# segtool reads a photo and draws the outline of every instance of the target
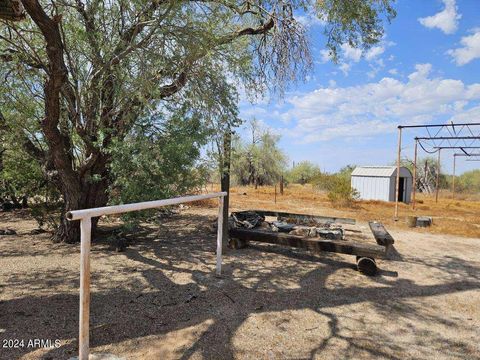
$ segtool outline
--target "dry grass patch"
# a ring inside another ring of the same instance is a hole
[[[275,204],[275,187],[234,187],[231,192],[232,199],[231,204],[233,208],[242,209],[262,209],[337,216],[350,217],[360,220],[377,220],[382,222],[390,228],[407,229],[405,218],[409,216],[433,216],[435,225],[427,229],[416,229],[414,231],[438,233],[480,238],[480,201],[475,200],[476,196],[452,199],[450,192],[442,192],[437,204],[434,197],[421,194],[416,196],[419,201],[414,211],[411,205],[399,204],[399,220],[394,222],[394,203],[378,201],[357,201],[353,207],[346,207],[334,206],[328,199],[326,193],[317,191],[309,185],[298,185],[294,184],[285,188],[283,196],[278,193],[278,188]]]

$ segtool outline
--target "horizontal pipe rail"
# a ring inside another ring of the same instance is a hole
[[[428,125],[430,124],[418,125],[399,125],[398,128],[403,128],[401,129],[408,128],[427,128],[442,127],[446,127],[465,126],[480,126],[480,123],[453,123],[449,124],[434,124]]]
[[[464,157],[468,157],[472,156],[472,157],[476,156],[480,156],[480,153],[473,153],[467,154],[461,153],[457,153],[453,155],[455,156],[453,157],[460,157],[458,156]]]
[[[224,197],[228,194],[225,192],[218,192],[209,194],[180,197],[162,200],[143,202],[130,204],[109,206],[105,207],[86,209],[78,210],[74,210],[67,212],[66,216],[68,220],[80,220],[86,218],[98,217],[104,215],[110,215],[130,212],[158,208],[160,207],[173,205],[201,200]]]
[[[81,251],[80,256],[80,297],[79,320],[79,360],[88,360],[89,356],[89,329],[90,307],[90,256],[91,234],[91,219],[99,216],[125,213],[135,211],[151,209],[195,201],[215,198],[219,198],[219,205],[217,237],[216,274],[221,275],[222,252],[223,230],[223,220],[224,197],[227,196],[227,192],[219,192],[215,193],[180,197],[170,199],[104,207],[69,211],[66,216],[69,221],[80,220]]]
[[[413,139],[418,140],[480,140],[480,136],[439,136],[435,137],[416,137]]]

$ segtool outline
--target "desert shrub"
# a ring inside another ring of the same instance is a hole
[[[473,171],[468,171],[461,175],[457,177],[456,184],[457,190],[466,193],[480,193],[480,170],[471,170]]]
[[[335,204],[343,206],[352,206],[359,197],[359,194],[357,190],[352,188],[349,181],[345,181],[343,177],[334,176],[331,185],[330,189],[327,196],[330,201]]]
[[[350,178],[341,173],[337,174],[327,174],[323,173],[314,177],[311,182],[314,187],[319,190],[327,191],[327,196],[329,200],[334,204],[340,206],[353,206],[355,202],[359,197],[358,191],[352,188],[351,189]]]
[[[304,161],[299,163],[291,169],[286,172],[285,178],[288,183],[293,183],[304,184],[309,182],[316,176],[321,174],[320,168],[315,164],[308,161]]]
[[[272,185],[279,181],[283,173],[286,166],[286,156],[279,147],[280,136],[272,133],[270,129],[262,127],[256,120],[252,120],[249,125],[252,136],[251,142],[248,142],[238,136],[234,136],[232,144],[232,178],[234,183],[240,185]]]

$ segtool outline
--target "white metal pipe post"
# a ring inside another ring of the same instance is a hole
[[[223,219],[224,197],[228,194],[225,192],[220,192],[209,194],[174,198],[170,199],[106,207],[78,210],[71,211],[66,214],[67,220],[80,220],[81,240],[80,271],[80,298],[79,321],[79,360],[88,360],[89,354],[89,329],[90,307],[90,258],[91,236],[91,218],[100,216],[116,214],[149,209],[195,201],[214,198],[219,198],[219,210],[217,238],[216,271],[216,275],[221,275],[222,251],[223,227],[222,225],[225,219]]]
[[[221,275],[222,256],[223,236],[223,223],[225,219],[223,218],[224,204],[224,196],[220,197],[219,198],[219,208],[217,228],[217,240],[216,263],[216,271],[217,277]]]
[[[90,257],[91,235],[91,217],[80,219],[81,239],[80,273],[80,297],[79,320],[79,359],[81,360],[88,359],[89,353],[89,328],[90,306]]]

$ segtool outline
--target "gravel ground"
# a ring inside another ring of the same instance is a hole
[[[231,251],[224,257],[224,275],[220,280],[213,275],[215,264],[215,237],[209,226],[216,210],[192,208],[136,235],[133,243],[125,252],[117,253],[108,241],[99,241],[92,248],[92,285],[91,344],[94,353],[110,353],[130,359],[338,359],[480,359],[480,239],[464,238],[403,231],[392,231],[401,260],[379,262],[380,275],[369,278],[356,271],[353,256],[333,254],[314,256],[304,252],[266,245],[254,245],[246,249]],[[26,213],[0,214],[0,228],[12,227],[18,231],[17,236],[0,236],[0,359],[68,359],[77,354],[79,246],[52,244],[46,234],[32,235],[35,224]],[[59,340],[59,347],[40,348],[28,340]],[[20,349],[9,349],[9,339],[25,340]]]

